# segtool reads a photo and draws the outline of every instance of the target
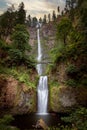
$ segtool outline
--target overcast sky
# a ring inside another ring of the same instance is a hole
[[[0,0],[0,14],[4,12],[2,11],[6,11],[7,8],[12,4],[16,5],[15,6],[15,7],[19,7],[17,6],[22,2],[24,2],[25,8],[25,9],[27,12],[27,14],[30,14],[33,18],[35,16],[39,18],[39,17],[43,17],[44,15],[45,14],[52,13],[53,10],[57,11],[57,7],[60,6],[61,11],[63,9],[65,4],[65,0]]]

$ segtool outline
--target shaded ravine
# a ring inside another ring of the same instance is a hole
[[[43,54],[42,48],[43,50],[42,43],[40,41],[40,28],[38,28],[37,31],[37,36],[38,46],[38,50],[37,63],[38,63],[36,67],[37,69],[38,75],[40,76],[37,88],[37,94],[38,98],[37,101],[38,103],[37,108],[37,112],[28,114],[18,115],[14,116],[15,120],[13,122],[12,120],[12,125],[17,127],[21,129],[19,130],[36,130],[34,129],[38,130],[40,128],[36,128],[37,122],[41,119],[46,123],[48,127],[54,127],[58,126],[58,122],[61,123],[60,116],[62,115],[59,115],[53,112],[52,113],[48,113],[48,78],[46,74],[44,73],[47,73],[43,70],[46,70],[47,64],[48,63],[50,62],[45,58],[45,62],[43,59],[45,51]]]
[[[37,64],[37,70],[39,77],[40,75],[39,83],[37,88],[38,100],[38,114],[47,114],[48,99],[48,85],[47,80],[48,80],[47,76],[43,76],[43,68],[44,64]],[[42,62],[43,57],[42,52],[41,44],[40,39],[40,30],[38,27],[37,31],[37,35],[38,45],[38,53],[37,60],[38,62]]]

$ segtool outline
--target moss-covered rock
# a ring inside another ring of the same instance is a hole
[[[68,112],[74,108],[78,107],[79,105],[83,105],[81,106],[87,105],[87,88],[81,87],[83,88],[75,88],[63,86],[58,86],[60,87],[52,87],[50,90],[50,103],[51,111],[58,112]]]
[[[0,75],[0,111],[4,113],[9,112],[7,113],[16,114],[22,114],[26,113],[35,112],[36,110],[36,92],[35,88],[32,88],[32,86],[27,86],[23,83],[21,83],[17,80],[12,77],[8,76],[10,77],[5,77],[5,75]]]

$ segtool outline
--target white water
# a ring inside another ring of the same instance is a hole
[[[47,80],[47,76],[40,76],[38,88],[38,113],[45,113],[43,114],[47,113],[47,109],[48,97],[48,89]]]
[[[40,76],[39,82],[37,90],[38,98],[38,113],[41,114],[46,114],[47,112],[48,97],[48,89],[47,76],[42,76],[43,71],[42,68],[43,65],[42,64],[38,64],[37,67],[37,71]],[[40,62],[42,61],[42,53],[40,40],[39,29],[37,29],[37,33],[38,43],[38,54],[37,61]]]
[[[42,58],[41,45],[40,40],[39,29],[37,29],[37,33],[38,43],[38,55],[37,60],[40,62]]]
[[[41,62],[42,58],[41,43],[40,42],[39,29],[37,29],[37,33],[38,45],[38,54],[37,61],[40,62]],[[37,71],[39,75],[42,75],[42,65],[41,64],[37,64]]]

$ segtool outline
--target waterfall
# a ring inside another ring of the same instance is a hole
[[[47,76],[40,76],[38,88],[38,113],[47,113],[47,109],[48,95],[48,89],[47,80]]]
[[[41,114],[46,114],[47,112],[48,97],[48,89],[47,76],[42,76],[43,74],[43,64],[38,63],[37,66],[37,71],[40,76],[39,83],[37,88],[38,100],[38,113]],[[37,30],[38,47],[38,54],[37,61],[40,62],[42,61],[42,50],[40,40],[39,27]]]
[[[38,45],[38,54],[37,61],[40,62],[41,62],[42,58],[41,43],[40,42],[39,29],[37,29],[37,33]],[[42,65],[41,64],[37,64],[37,71],[39,75],[42,75]]]
[[[38,43],[38,55],[37,60],[40,61],[41,61],[42,55],[41,49],[40,38],[39,33],[39,29],[37,29],[37,33]]]

